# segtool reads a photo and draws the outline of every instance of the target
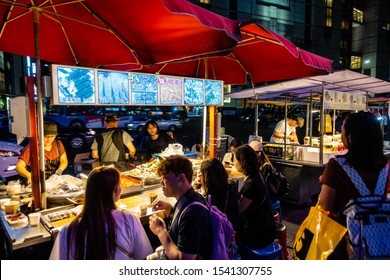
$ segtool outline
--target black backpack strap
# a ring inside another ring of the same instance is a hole
[[[112,140],[115,146],[119,151],[119,154],[118,161],[122,162],[125,161],[125,147],[123,141],[123,130],[117,129],[113,132],[112,136]]]
[[[98,152],[99,160],[101,160],[101,155],[103,143],[103,136],[100,134],[99,133],[96,137],[96,141],[98,146],[98,150],[97,148]]]

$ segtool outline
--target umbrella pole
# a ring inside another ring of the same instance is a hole
[[[258,136],[259,131],[258,130],[258,97],[256,93],[255,96],[255,116],[254,121],[255,129],[254,131],[256,136]],[[253,89],[254,91],[254,88]]]
[[[41,207],[40,191],[39,184],[40,179],[39,178],[39,166],[38,157],[32,155],[37,155],[38,153],[37,131],[36,126],[36,110],[34,96],[34,87],[35,79],[32,77],[27,77],[27,92],[29,104],[29,112],[30,134],[30,139],[29,143],[30,149],[30,155],[31,177],[32,190],[34,205],[34,210],[39,210]]]
[[[207,117],[207,106],[204,106],[203,117],[203,127],[202,144],[202,159],[205,160],[207,155],[206,140],[206,135]]]
[[[209,125],[210,143],[210,158],[216,158],[216,122],[215,118],[216,114],[216,106],[210,106],[209,109]]]
[[[39,164],[40,177],[41,189],[41,209],[47,209],[46,200],[45,172],[45,165],[44,146],[43,115],[43,108],[41,82],[41,70],[40,49],[39,28],[39,24],[40,8],[34,6],[32,9],[34,32],[34,45],[35,51],[36,73],[37,99],[37,106],[38,126],[38,130]]]

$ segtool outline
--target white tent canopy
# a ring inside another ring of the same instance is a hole
[[[327,75],[315,76],[267,85],[238,92],[231,93],[231,94],[225,96],[232,98],[256,98],[256,94],[258,99],[272,99],[280,96],[305,97],[310,96],[310,93],[322,93],[322,90],[330,90],[353,93],[354,94],[377,94],[390,93],[390,83],[373,77],[348,70],[341,70]]]

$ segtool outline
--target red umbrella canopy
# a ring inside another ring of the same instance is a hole
[[[256,23],[251,23],[240,28],[242,39],[237,45],[231,53],[225,56],[211,56],[206,59],[202,58],[189,59],[170,63],[147,66],[143,67],[140,71],[144,72],[186,76],[222,80],[228,84],[247,84],[247,75],[249,75],[253,83],[276,81],[331,73],[333,72],[332,61],[325,58],[297,48],[294,44],[282,36]]]
[[[212,54],[228,54],[241,38],[239,28],[240,22],[231,20],[215,14],[183,0],[74,0],[16,0],[12,1],[0,0],[0,51],[14,53],[26,56],[35,57],[34,43],[36,38],[34,33],[32,11],[36,9],[39,13],[39,42],[41,59],[61,64],[108,68],[122,70],[130,70],[136,68],[140,68],[140,64],[151,64],[192,57],[201,57]]]

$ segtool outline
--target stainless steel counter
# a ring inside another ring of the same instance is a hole
[[[51,233],[44,227],[41,222],[38,226],[30,226],[28,222],[15,225],[10,225],[5,218],[5,212],[1,210],[0,218],[2,226],[5,235],[8,241],[10,251],[11,250],[15,250],[30,246],[49,241],[51,240]]]
[[[74,207],[71,203],[70,205],[66,205],[52,208],[40,211],[42,213],[40,225],[36,226],[30,226],[27,222],[23,224],[11,226],[5,218],[5,211],[0,211],[0,220],[7,240],[9,245],[7,254],[12,254],[12,251],[26,247],[36,245],[41,243],[54,241],[57,234],[61,227],[53,227],[45,221],[44,216],[50,213]],[[149,194],[154,191],[158,196],[158,198],[170,202],[172,205],[177,201],[173,198],[166,198],[163,194],[160,183],[155,185],[147,185],[142,192],[121,197],[118,202],[125,205],[128,208],[132,208],[141,205],[150,204],[150,199]],[[139,218],[144,227],[148,227],[149,220],[149,216],[154,213],[151,212],[151,207],[147,213]],[[161,217],[165,216],[165,211],[160,211],[155,213]]]

